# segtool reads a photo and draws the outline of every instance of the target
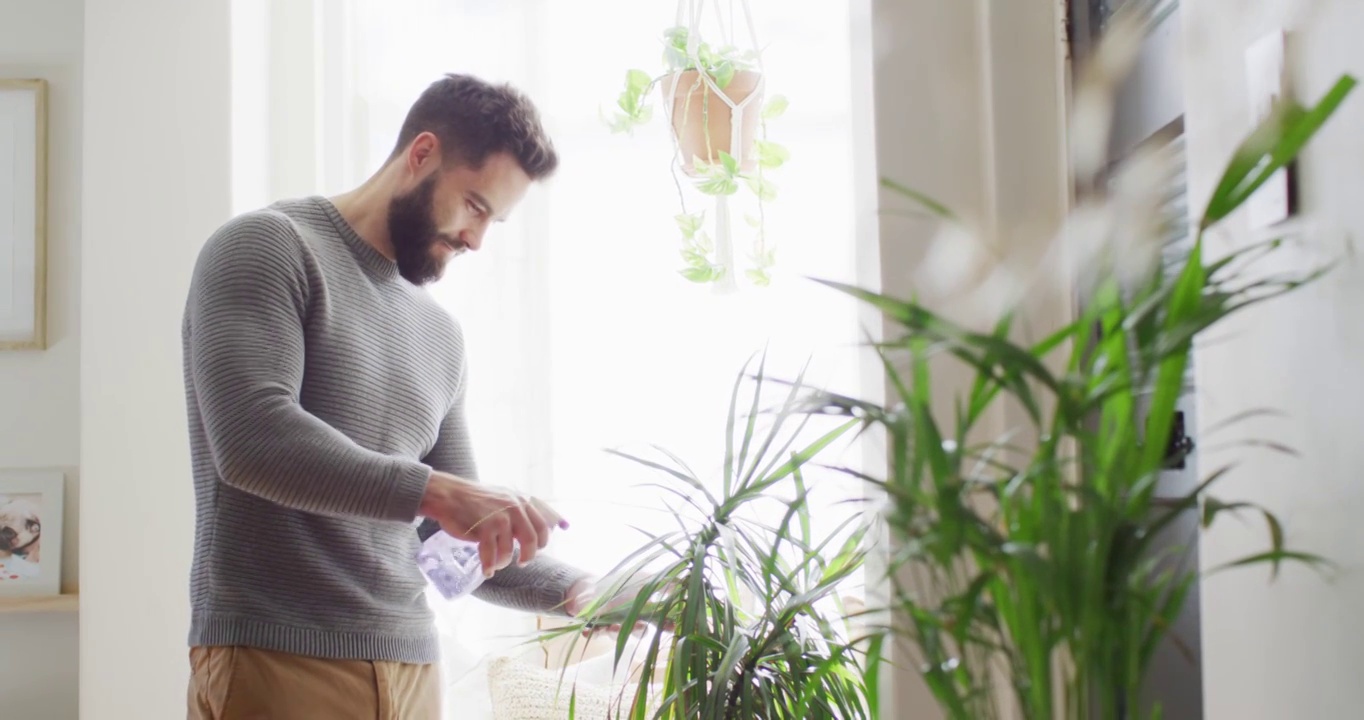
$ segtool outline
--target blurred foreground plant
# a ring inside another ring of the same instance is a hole
[[[1251,503],[1224,501],[1209,494],[1231,468],[1214,470],[1192,493],[1157,499],[1159,473],[1188,450],[1170,448],[1171,429],[1194,338],[1235,312],[1295,290],[1326,271],[1267,276],[1256,264],[1279,251],[1282,240],[1253,244],[1212,261],[1204,258],[1204,234],[1234,212],[1273,174],[1292,161],[1351,91],[1356,81],[1345,75],[1313,108],[1286,101],[1235,152],[1197,223],[1192,249],[1173,263],[1151,263],[1136,273],[1122,263],[1117,235],[1134,231],[1122,223],[1094,223],[1083,277],[1072,278],[1081,295],[1079,316],[1037,343],[1018,341],[1007,311],[988,332],[976,332],[913,300],[901,300],[840,283],[825,284],[874,305],[899,333],[878,346],[893,398],[886,404],[827,394],[818,399],[817,413],[842,415],[885,431],[890,457],[888,476],[867,479],[883,489],[890,503],[886,519],[897,545],[891,560],[897,637],[913,646],[929,689],[950,718],[1134,718],[1143,712],[1137,697],[1158,644],[1165,638],[1199,575],[1156,545],[1183,513],[1197,512],[1205,528],[1226,512],[1258,513],[1268,528],[1268,548],[1229,565],[1321,563],[1322,559],[1286,548],[1281,523],[1272,513]],[[970,379],[949,406],[934,379],[944,359],[965,368]],[[908,191],[904,194],[951,223],[945,208]],[[1159,246],[1158,227],[1137,240]],[[1001,432],[998,418],[1023,418]],[[1107,197],[1094,206],[1121,204],[1122,197]]]

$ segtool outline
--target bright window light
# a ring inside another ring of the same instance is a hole
[[[792,380],[808,360],[811,384],[855,395],[863,389],[858,306],[806,277],[855,281],[852,111],[848,0],[812,2],[750,1],[768,77],[767,93],[787,96],[790,109],[769,125],[769,135],[791,151],[790,161],[771,175],[781,194],[766,207],[767,236],[778,247],[773,286],[721,294],[680,277],[679,190],[671,169],[673,149],[662,110],[632,137],[611,134],[600,115],[614,104],[628,68],[660,69],[662,32],[674,21],[672,4],[626,0],[496,2],[492,0],[352,0],[346,8],[346,32],[323,55],[346,75],[340,140],[353,160],[338,181],[359,183],[386,160],[408,106],[428,83],[449,71],[514,83],[536,101],[561,155],[560,171],[532,192],[510,221],[491,230],[481,251],[458,258],[432,292],[463,324],[470,361],[469,416],[483,482],[509,485],[549,498],[573,524],[555,538],[549,552],[595,572],[607,571],[643,539],[630,525],[656,530],[672,527],[659,491],[637,487],[661,476],[603,452],[606,447],[645,452],[654,443],[682,457],[700,473],[719,468],[723,458],[726,413],[734,380],[749,356],[767,350],[769,374]],[[492,610],[464,603],[443,613],[461,644],[480,652],[493,642],[474,627],[495,626],[503,637],[513,621],[486,622]],[[816,522],[831,522],[849,512],[843,500],[862,496],[861,486],[829,477],[821,487]],[[733,229],[741,259],[752,232],[736,210]],[[713,201],[686,187],[687,210],[713,210]],[[860,467],[860,451],[850,447],[824,460]]]

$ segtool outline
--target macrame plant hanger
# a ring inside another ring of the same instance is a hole
[[[707,0],[678,0],[675,25],[688,27],[687,54],[700,80],[730,108],[730,134],[729,151],[742,169],[757,158],[750,157],[754,150],[743,145],[743,119],[745,109],[762,98],[766,79],[755,28],[748,0],[727,0],[731,16],[728,23],[721,9],[721,0],[712,0],[715,22],[726,45],[733,46],[733,5],[738,4],[741,8],[754,54],[759,78],[756,88],[742,101],[736,102],[705,72],[699,56],[700,30]],[[736,261],[728,195],[716,194],[714,215],[716,263],[725,271],[715,287],[718,292],[731,292],[737,289],[738,265]],[[664,102],[668,121],[673,123],[676,92],[664,93]],[[683,157],[679,130],[673,129],[675,155],[685,164],[693,159]],[[684,71],[680,68],[673,71],[671,87],[676,88]],[[718,158],[708,158],[712,162],[718,162]]]

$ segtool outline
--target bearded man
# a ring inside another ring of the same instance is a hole
[[[478,542],[486,580],[474,595],[484,600],[525,611],[573,614],[592,597],[592,581],[586,574],[541,554],[554,530],[568,525],[549,504],[478,482],[465,414],[465,349],[459,325],[425,290],[457,255],[481,249],[490,226],[511,214],[532,184],[553,174],[559,159],[532,103],[512,87],[454,74],[434,82],[412,106],[388,161],[360,187],[339,196],[291,199],[231,219],[206,242],[195,267],[181,331],[197,513],[191,595],[189,717],[198,719],[273,718],[439,718],[438,641],[417,563],[418,523],[435,524],[456,538]]]

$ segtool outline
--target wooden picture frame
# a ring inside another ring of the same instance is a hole
[[[0,79],[0,350],[42,350],[47,348],[46,315],[48,112],[48,86],[43,79]]]

